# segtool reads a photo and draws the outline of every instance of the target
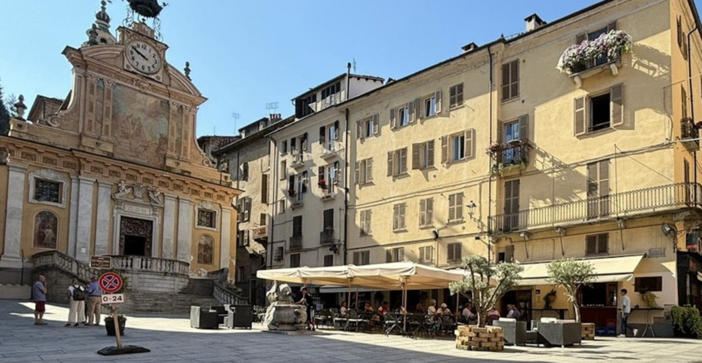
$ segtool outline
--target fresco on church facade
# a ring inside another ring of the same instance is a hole
[[[168,139],[168,120],[169,110],[168,102],[116,84],[113,93],[113,113],[112,122],[115,142],[114,147],[114,157],[131,161],[136,163],[145,164],[157,167],[164,168],[164,158],[167,151]]]
[[[56,249],[57,243],[58,218],[54,213],[47,211],[43,211],[36,214],[34,224],[34,246],[41,248]]]

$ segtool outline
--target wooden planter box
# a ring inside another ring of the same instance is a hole
[[[581,323],[582,339],[585,340],[595,340],[595,324],[593,323]]]
[[[456,337],[456,348],[463,350],[490,351],[502,351],[504,348],[503,331],[501,327],[488,326],[483,328],[476,326],[459,326],[455,333]]]

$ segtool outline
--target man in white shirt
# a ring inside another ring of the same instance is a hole
[[[630,299],[627,295],[627,289],[621,289],[620,291],[622,298],[620,299],[621,303],[621,317],[620,332],[619,337],[625,337],[626,335],[627,329],[631,329],[633,333],[633,336],[637,336],[638,330],[633,328],[628,325],[628,318],[631,312],[631,303]]]

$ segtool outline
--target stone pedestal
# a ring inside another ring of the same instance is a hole
[[[593,323],[581,323],[582,339],[585,340],[595,340],[595,324]]]
[[[289,304],[281,304],[275,303],[268,308],[266,319],[266,325],[268,330],[285,331],[294,331],[305,327],[302,325],[306,320],[306,312],[304,306]]]

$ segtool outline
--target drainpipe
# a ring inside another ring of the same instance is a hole
[[[696,22],[694,27],[687,35],[687,50],[688,76],[689,88],[690,110],[690,115],[694,126],[695,121],[694,106],[694,102],[693,91],[694,89],[692,81],[692,66],[691,39],[691,35],[699,28]],[[697,190],[697,151],[693,151],[693,160],[694,182],[695,186],[694,191],[694,200],[696,203],[698,199]],[[687,99],[682,101],[687,103]]]
[[[489,72],[489,126],[490,131],[489,134],[489,144],[493,144],[493,97],[494,99],[493,90],[493,53],[492,55],[489,45],[487,48],[489,59],[490,67]],[[493,176],[491,172],[489,177],[488,188],[488,210],[487,214],[488,220],[488,244],[487,242],[488,251],[487,256],[489,265],[491,262],[491,250],[493,230],[490,224],[492,200],[492,188]],[[488,161],[488,170],[491,170],[492,156]]]
[[[276,212],[275,208],[277,207],[277,195],[279,179],[278,176],[278,169],[279,155],[276,150],[277,146],[277,142],[271,135],[269,137],[271,141],[269,144],[269,159],[271,150],[274,155],[274,162],[271,167],[273,170],[273,176],[272,180],[274,185],[268,193],[272,193],[272,198],[269,200],[272,201],[272,207],[267,209],[272,212],[269,218],[269,233],[267,247],[267,269],[272,268],[272,263],[274,256],[273,244],[274,238],[274,225]]]
[[[345,126],[344,149],[344,158],[346,174],[344,180],[344,227],[342,249],[343,247],[343,265],[347,265],[348,255],[347,247],[348,229],[348,217],[349,181],[351,167],[349,163],[349,126],[350,122],[349,118],[350,112],[348,108],[345,108]],[[346,100],[350,99],[350,78],[351,62],[347,63],[346,86]]]

